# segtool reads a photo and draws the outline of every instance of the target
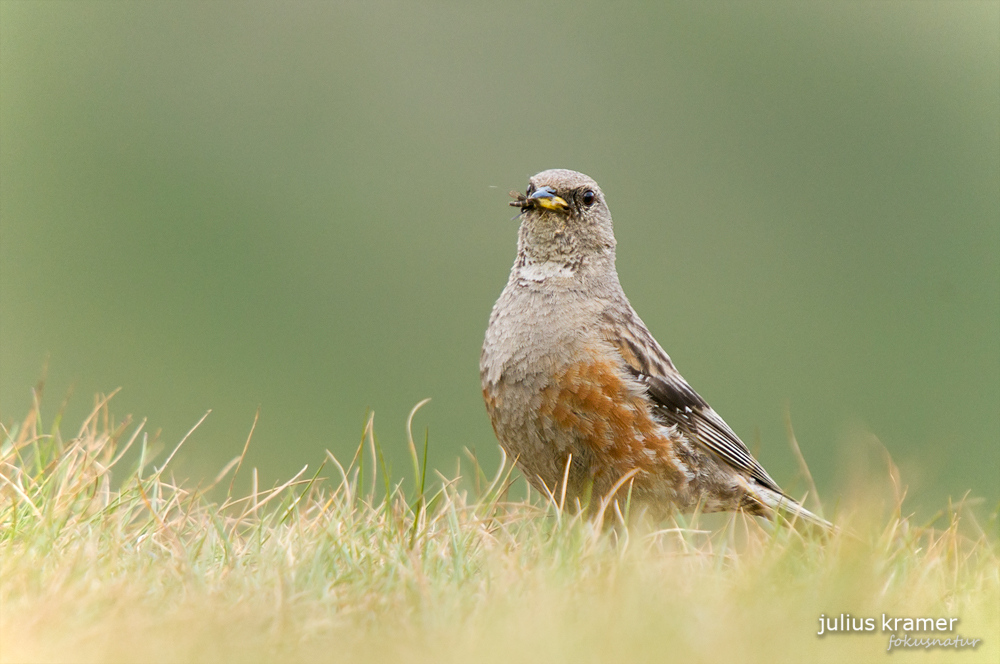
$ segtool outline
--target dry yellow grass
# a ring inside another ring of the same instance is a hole
[[[208,487],[181,487],[168,477],[169,458],[153,466],[139,425],[114,422],[103,398],[75,437],[65,440],[54,430],[43,431],[37,410],[3,432],[0,462],[0,658],[4,662],[432,661],[655,662],[844,662],[913,661],[1000,662],[1000,563],[995,532],[984,532],[968,509],[950,505],[935,526],[917,526],[901,512],[878,517],[859,511],[838,516],[839,532],[825,538],[739,516],[690,516],[655,525],[640,521],[601,528],[546,500],[509,501],[503,467],[477,493],[455,478],[438,477],[432,490],[421,490],[425,473],[411,439],[416,482],[395,480],[370,469],[378,453],[370,428],[353,464],[328,457],[317,471],[304,471],[280,486],[232,496],[233,472],[252,473],[235,460]],[[888,655],[889,635],[880,629],[881,616],[959,618],[955,631],[930,636],[980,639],[976,647],[897,648]],[[875,618],[875,630],[817,636],[820,615]],[[130,472],[118,468],[129,446],[142,458]]]

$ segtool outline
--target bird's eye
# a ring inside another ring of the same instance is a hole
[[[589,207],[593,204],[596,198],[596,194],[591,190],[586,190],[583,195],[582,200],[585,206]]]

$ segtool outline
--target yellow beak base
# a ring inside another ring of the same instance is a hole
[[[565,200],[557,196],[552,196],[550,197],[538,197],[533,200],[534,204],[540,207],[551,210],[558,211],[568,210],[570,206]]]

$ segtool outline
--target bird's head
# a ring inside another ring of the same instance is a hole
[[[535,263],[554,262],[581,264],[591,257],[608,257],[613,263],[615,242],[611,216],[602,191],[594,180],[579,172],[562,169],[551,169],[539,173],[530,178],[526,193],[511,192],[516,199],[509,204],[520,208],[519,255]]]

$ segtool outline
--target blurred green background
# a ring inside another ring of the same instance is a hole
[[[324,447],[348,459],[359,439],[368,406],[396,472],[406,472],[404,417],[420,398],[434,398],[415,423],[430,428],[432,465],[450,473],[463,447],[474,448],[491,470],[499,456],[480,396],[477,358],[490,309],[506,280],[517,240],[506,193],[543,168],[564,167],[586,172],[603,185],[616,221],[620,276],[633,304],[689,380],[739,432],[779,481],[803,490],[783,427],[786,403],[823,497],[833,502],[853,472],[850,441],[877,435],[899,464],[917,504],[965,493],[1000,499],[1000,13],[997,2],[678,2],[630,6],[573,2],[475,7],[471,3],[5,2],[0,8],[0,412],[5,426],[25,416],[46,357],[50,366],[43,411],[50,418],[73,385],[64,433],[73,434],[97,392],[123,387],[111,410],[147,418],[171,447],[209,407],[214,411],[181,452],[179,474],[211,474],[240,451],[259,404],[262,413],[248,459],[268,482],[320,461]]]

